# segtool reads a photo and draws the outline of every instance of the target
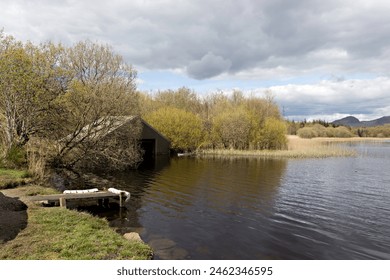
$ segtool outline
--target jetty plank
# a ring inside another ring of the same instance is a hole
[[[103,200],[112,198],[120,200],[119,201],[119,203],[120,207],[124,207],[124,200],[123,193],[116,194],[116,193],[109,192],[105,191],[98,191],[100,192],[80,193],[55,194],[53,195],[40,195],[29,197],[30,201],[47,201],[48,203],[53,202],[58,202],[61,208],[62,207],[66,207],[67,205],[67,201],[72,200],[81,200],[90,199]]]

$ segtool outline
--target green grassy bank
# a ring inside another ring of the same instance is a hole
[[[18,196],[22,198],[28,206],[27,212],[28,216],[28,222],[27,227],[20,232],[16,238],[0,245],[0,259],[5,259],[20,260],[24,259],[45,260],[62,260],[66,259],[75,260],[147,259],[152,258],[152,250],[148,245],[138,241],[130,241],[118,234],[111,228],[106,220],[98,218],[86,213],[57,207],[43,207],[35,205],[22,197],[28,194],[42,194],[51,193],[52,190],[37,186],[26,186],[13,189],[5,190],[1,191],[6,195]]]
[[[0,190],[3,189],[11,188],[15,187],[19,185],[24,185],[30,181],[29,174],[27,171],[23,170],[8,169],[0,168]]]

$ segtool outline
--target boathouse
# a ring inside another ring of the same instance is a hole
[[[131,116],[127,117],[115,117],[117,123],[118,124],[114,126],[116,131],[116,129],[125,130],[131,130],[140,123],[141,125],[141,132],[139,138],[142,150],[144,150],[144,154],[143,159],[149,159],[154,157],[157,155],[165,155],[170,153],[170,141],[163,135],[154,128],[143,119],[135,116]],[[110,131],[111,134],[114,131]]]
[[[166,155],[170,153],[170,141],[163,135],[141,118],[136,116],[113,116],[102,118],[93,123],[84,127],[76,137],[82,139],[86,137],[93,139],[98,139],[104,141],[105,138],[110,137],[116,137],[116,132],[121,132],[123,138],[123,135],[128,135],[128,137],[136,137],[140,143],[141,147],[144,152],[143,159],[149,159],[153,158],[157,155]],[[67,138],[76,138],[72,134],[64,138],[65,142]]]
[[[149,158],[153,157],[157,155],[165,155],[170,153],[170,141],[163,135],[154,128],[144,120],[140,119],[142,127],[141,139],[140,140],[142,149],[145,151],[144,158]]]

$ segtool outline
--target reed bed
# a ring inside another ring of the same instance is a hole
[[[198,152],[198,155],[229,156],[257,157],[268,158],[316,158],[339,157],[347,157],[356,156],[357,152],[351,148],[341,145],[342,143],[365,142],[363,141],[378,142],[389,141],[389,139],[377,138],[322,138],[304,139],[297,136],[288,136],[288,146],[286,150],[242,150],[220,149],[214,149],[202,150]]]

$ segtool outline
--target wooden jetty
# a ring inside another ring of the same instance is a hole
[[[58,205],[61,207],[67,207],[67,202],[76,202],[74,203],[85,201],[96,201],[98,205],[108,205],[110,199],[118,203],[120,207],[125,207],[125,202],[128,198],[125,192],[114,193],[107,191],[97,191],[99,192],[75,193],[68,193],[49,195],[42,195],[32,196],[29,200],[33,201],[45,203],[51,205]]]

